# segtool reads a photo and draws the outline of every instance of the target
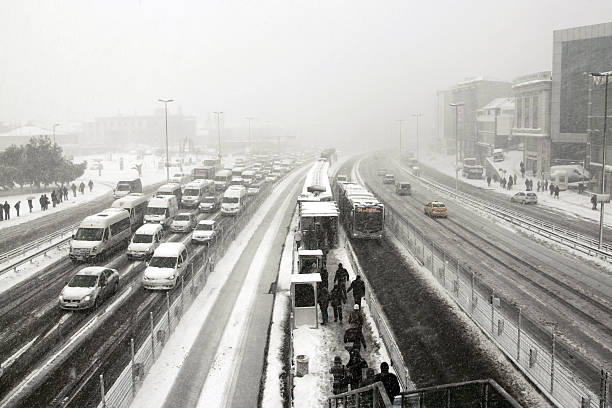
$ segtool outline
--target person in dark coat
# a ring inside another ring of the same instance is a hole
[[[555,189],[554,184],[551,182],[549,186],[550,194],[552,196],[553,196]]]
[[[541,188],[541,184],[539,180],[537,182],[537,192],[540,192]]]
[[[559,187],[557,184],[554,189],[554,198],[559,199]]]
[[[81,182],[79,186],[79,190],[82,195],[84,194],[85,190],[85,186],[84,182]]]
[[[73,194],[74,197],[76,197],[77,186],[73,183],[72,183],[71,187]]]
[[[11,219],[10,218],[10,209],[11,207],[7,200],[4,204],[3,206],[5,218],[7,220]]]
[[[326,267],[322,267],[320,272],[322,284],[324,287],[328,288],[328,272]]]
[[[544,183],[544,187],[542,191],[548,190],[548,186],[549,184],[548,180],[545,180]]]
[[[90,192],[92,191],[93,187],[93,181],[90,179],[88,183],[89,188]]]
[[[382,362],[380,366],[381,372],[374,376],[374,383],[381,381],[383,385],[391,402],[393,402],[395,396],[400,393],[400,388],[398,380],[396,375],[392,373],[389,373],[389,366],[387,362]]]
[[[57,194],[57,196],[58,204],[63,202],[63,185],[59,187],[56,194]]]
[[[343,319],[342,310],[342,305],[345,301],[346,297],[338,286],[339,285],[335,285],[330,294],[330,301],[333,309],[334,317],[334,323],[339,319],[341,323]]]
[[[19,217],[20,209],[20,201],[17,201],[14,205],[14,207],[16,211],[17,216]]]
[[[335,274],[334,279],[334,283],[338,285],[338,287],[342,290],[345,300],[346,298],[346,282],[348,281],[349,277],[348,272],[342,265],[342,263],[338,263],[338,268]]]
[[[351,326],[359,327],[360,328],[360,330],[363,325],[364,321],[364,317],[362,313],[361,312],[359,304],[355,304],[353,309],[350,314],[349,317],[348,321]]]
[[[358,274],[355,279],[350,285],[347,291],[348,292],[353,291],[353,293],[354,303],[360,306],[361,308],[361,299],[365,294],[365,284],[364,282]]]
[[[330,296],[326,286],[320,285],[317,298],[319,306],[321,311],[322,319],[322,325],[327,324],[328,320],[328,314],[329,298]]]
[[[334,363],[330,370],[330,374],[332,374],[333,378],[332,386],[333,390],[333,394],[340,394],[348,391],[348,372],[343,364],[340,356],[334,356]]]
[[[31,213],[33,209],[33,201],[32,203],[33,199],[32,198],[28,198],[27,200],[28,202],[29,212]]]
[[[42,211],[44,211],[44,198],[42,194],[39,199],[39,203]]]
[[[362,345],[363,345],[364,350],[367,349],[365,339],[363,335],[362,331],[360,327],[351,327],[345,331],[344,338],[344,343],[352,343],[352,346],[348,346],[348,349],[355,349],[360,350]]]
[[[513,179],[513,185],[516,185],[517,183],[517,176],[518,175],[514,174]]]
[[[488,187],[490,187],[491,181],[491,177],[489,176],[487,176],[487,179],[486,179]]]
[[[591,197],[590,201],[592,205],[592,209],[595,210],[597,210],[597,199],[595,194],[594,193]]]
[[[507,189],[510,190],[512,189],[513,181],[512,177],[509,177],[507,185]]]
[[[347,369],[350,375],[350,382],[351,390],[357,389],[362,379],[362,369],[366,368],[368,367],[367,363],[361,356],[358,349],[353,349],[350,353],[350,358],[346,365],[346,369]]]
[[[64,185],[63,188],[63,194],[64,200],[68,201],[68,190],[67,186]]]
[[[44,194],[43,195],[44,209],[47,210],[48,210],[49,205],[50,201],[48,195],[47,197],[46,193]]]
[[[56,207],[56,203],[57,199],[56,198],[56,193],[54,189],[51,193],[51,200],[53,207]]]
[[[3,211],[3,207],[0,203],[0,221],[4,221]]]

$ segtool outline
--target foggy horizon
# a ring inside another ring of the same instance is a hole
[[[411,113],[422,112],[420,131],[425,139],[433,134],[435,93],[470,77],[482,76],[510,81],[518,76],[551,69],[553,30],[612,21],[612,5],[609,1],[569,2],[542,1],[535,3],[524,1],[505,4],[480,1],[466,5],[447,1],[434,4],[394,2],[379,7],[363,2],[324,2],[301,4],[274,1],[256,2],[220,2],[168,4],[157,1],[87,3],[75,1],[58,3],[30,2],[6,3],[0,19],[0,48],[4,57],[0,69],[0,121],[19,126],[31,121],[39,125],[91,121],[96,117],[133,114],[148,115],[161,108],[158,98],[174,98],[168,111],[196,116],[199,128],[206,125],[212,111],[225,111],[225,122],[246,126],[245,116],[256,117],[254,127],[269,123],[301,138],[306,138],[320,143],[377,147],[398,133],[396,119],[406,119],[404,134],[409,138],[416,128]]]

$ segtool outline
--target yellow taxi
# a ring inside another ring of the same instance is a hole
[[[425,215],[432,217],[447,217],[448,212],[446,207],[444,203],[437,201],[433,201],[425,204],[424,211]]]

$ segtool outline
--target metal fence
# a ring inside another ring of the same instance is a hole
[[[377,382],[368,386],[333,396],[328,398],[328,408],[391,408],[392,404],[381,382]]]
[[[155,322],[154,314],[150,312],[150,324],[146,333],[137,333],[137,338],[145,338],[136,350],[135,340],[131,338],[131,360],[108,390],[105,390],[105,383],[103,375],[99,377],[100,383],[101,401],[97,407],[102,408],[125,408],[129,407],[145,377],[160,354],[163,347],[169,337],[178,324],[183,314],[189,307],[206,284],[208,276],[214,269],[215,261],[221,258],[237,235],[251,219],[252,215],[267,197],[271,188],[263,189],[241,214],[234,219],[230,226],[223,229],[215,243],[210,246],[208,250],[204,247],[196,251],[189,260],[191,279],[185,283],[183,279],[172,302],[170,292],[166,292],[166,301],[165,313],[161,313]]]
[[[556,406],[563,407],[602,408],[607,406],[606,390],[608,385],[601,382],[599,370],[578,356],[570,346],[556,339],[553,327],[546,329],[522,314],[519,308],[502,298],[489,287],[466,265],[462,265],[459,260],[446,253],[442,247],[429,239],[407,219],[393,210],[390,206],[386,206],[386,224],[389,229],[432,274],[457,304],[492,341]],[[581,366],[580,373],[586,373],[586,378],[578,378],[576,366]],[[601,384],[599,396],[592,390],[598,388],[596,384]]]

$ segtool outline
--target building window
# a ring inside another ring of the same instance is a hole
[[[531,123],[530,119],[531,107],[530,105],[531,99],[528,97],[524,99],[524,122],[525,120],[524,128],[531,128]]]
[[[523,127],[522,117],[522,113],[523,99],[521,98],[517,98],[516,115],[516,121],[518,129]]]
[[[533,105],[532,127],[532,128],[537,129],[539,128],[539,97],[534,95],[532,103]]]

